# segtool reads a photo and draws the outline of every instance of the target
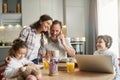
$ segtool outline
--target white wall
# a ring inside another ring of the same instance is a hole
[[[110,49],[115,52],[118,57],[119,55],[119,43],[118,45],[119,41],[118,30],[119,32],[118,25],[118,0],[109,0],[111,1],[107,0],[98,0],[98,33],[99,35],[104,34],[110,35],[112,37],[113,41],[113,43]]]
[[[63,22],[63,0],[40,0],[40,12],[41,16],[43,14],[49,14],[54,20],[57,19]]]
[[[40,5],[39,7],[40,3],[40,0],[22,0],[22,25],[24,26],[28,26],[38,20],[40,16]]]
[[[67,31],[67,35],[70,37],[85,37],[85,28],[88,24],[88,16],[89,12],[88,14],[89,10],[89,0],[66,0],[66,17]]]
[[[41,15],[46,14],[50,15],[53,19],[57,19],[63,22],[63,0],[22,0],[22,22],[23,26],[28,26],[39,19]]]

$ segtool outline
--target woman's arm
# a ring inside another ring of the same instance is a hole
[[[9,64],[11,60],[11,55],[10,57],[9,55],[5,57],[5,61],[8,65]]]

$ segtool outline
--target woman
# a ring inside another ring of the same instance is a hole
[[[52,25],[52,18],[48,15],[45,14],[41,16],[40,19],[28,27],[25,27],[20,33],[19,38],[24,41],[25,41],[28,47],[28,51],[26,55],[26,58],[32,61],[37,64],[38,64],[38,54],[40,54],[39,58],[41,56],[40,51],[44,45],[45,44],[47,43],[47,38],[49,35],[50,26]],[[8,63],[8,60],[7,61]]]

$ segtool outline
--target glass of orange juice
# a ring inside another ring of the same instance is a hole
[[[49,58],[42,58],[43,66],[44,64],[44,69],[48,69],[49,68],[49,64],[50,60]]]
[[[66,61],[67,67],[67,72],[74,72],[75,69],[75,65],[74,58],[70,57],[68,58],[67,59],[67,63]]]

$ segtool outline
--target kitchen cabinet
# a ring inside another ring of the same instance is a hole
[[[63,22],[63,0],[0,0],[0,10],[1,18],[3,18],[2,15],[4,14],[8,15],[6,14],[17,15],[15,14],[20,15],[21,15],[20,22],[21,20],[22,26],[28,26],[33,23],[39,19],[41,15],[46,14],[50,15],[53,19],[57,19]],[[7,2],[6,1],[8,2],[7,7],[7,12],[4,13],[3,8],[3,4]],[[21,13],[18,13],[17,10],[17,5],[19,1],[20,3],[20,9]]]
[[[2,5],[1,7],[2,3],[2,0],[0,0],[0,15],[2,12]]]
[[[22,24],[21,19],[22,21],[22,15],[20,14],[12,14],[9,13],[5,14],[1,14],[1,17],[2,21],[1,19],[2,23],[1,21],[2,25],[7,26],[11,24],[11,25],[15,25],[20,24],[21,25]]]
[[[0,25],[4,26],[8,26],[9,24],[14,25],[20,24],[21,26],[22,22],[21,23],[22,19],[21,8],[21,0],[0,0]],[[18,9],[19,6],[19,11]]]
[[[21,0],[2,0],[2,13],[21,13]]]
[[[4,63],[5,58],[8,54],[8,52],[10,48],[10,46],[0,46],[0,64],[3,63]]]

